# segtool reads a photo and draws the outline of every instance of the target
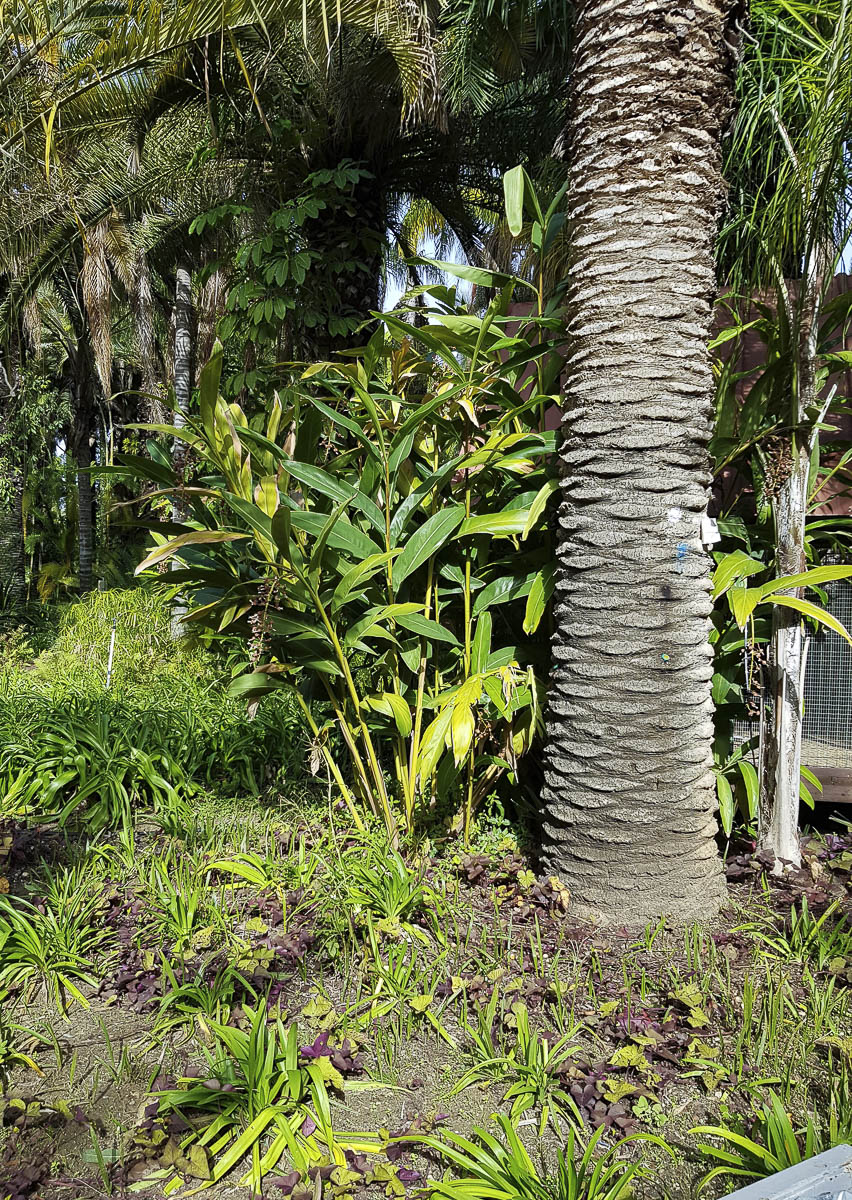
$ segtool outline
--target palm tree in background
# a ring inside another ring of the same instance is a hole
[[[472,259],[480,253],[489,215],[499,208],[499,174],[526,151],[549,148],[560,122],[559,59],[543,50],[541,6],[526,3],[489,16],[476,40],[467,36],[469,5],[447,5],[436,23],[416,7],[344,5],[345,25],[329,26],[322,6],[275,9],[264,25],[248,23],[244,10],[233,4],[217,26],[203,3],[176,11],[141,7],[126,29],[120,14],[82,4],[56,22],[54,39],[41,25],[29,29],[28,51],[8,73],[0,99],[7,116],[0,222],[6,283],[0,323],[7,331],[45,283],[78,270],[85,326],[69,360],[81,370],[68,444],[80,459],[80,584],[89,585],[89,467],[99,415],[115,416],[112,398],[128,364],[113,364],[111,311],[133,312],[132,383],[145,397],[143,416],[160,416],[168,386],[186,400],[189,365],[204,360],[193,345],[196,324],[207,344],[224,307],[239,245],[266,234],[265,224],[312,174],[347,160],[361,166],[361,180],[337,222],[328,210],[305,230],[318,254],[352,244],[351,287],[335,305],[361,317],[378,306],[383,254],[394,245],[411,257],[400,214],[414,205],[456,236]],[[326,354],[337,348],[334,339],[287,340],[284,320],[276,338],[277,358]],[[230,222],[209,220],[202,235],[197,217],[235,201],[238,212]],[[451,65],[453,73],[440,93],[434,79]]]

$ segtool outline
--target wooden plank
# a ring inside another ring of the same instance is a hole
[[[823,788],[822,794],[812,787],[811,791],[816,802],[835,804],[852,804],[852,768],[844,768],[820,765],[809,768],[819,780]]]

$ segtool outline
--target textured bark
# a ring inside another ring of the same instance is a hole
[[[176,410],[175,415],[175,425],[182,426],[189,411],[189,406],[192,381],[192,304],[191,273],[186,266],[181,265],[177,269],[174,314],[174,386]]]
[[[212,352],[215,343],[217,325],[224,313],[227,297],[227,277],[221,266],[216,266],[212,272],[200,288],[198,304],[198,330],[195,355],[196,363],[195,382],[199,382],[201,372]]]
[[[174,315],[174,380],[175,404],[174,425],[179,428],[185,424],[189,409],[192,380],[192,317],[192,283],[190,270],[184,264],[177,267]],[[187,610],[184,604],[174,603],[171,615],[171,635],[176,640],[186,632],[183,622]],[[175,439],[172,458],[176,475],[180,480],[185,466],[186,444]],[[172,519],[179,522],[184,518],[180,503],[176,501],[172,507]],[[179,564],[173,560],[172,569],[176,569]]]
[[[94,553],[94,496],[91,476],[88,470],[92,463],[91,443],[87,435],[80,439],[76,453],[78,501],[78,586],[81,595],[91,592],[94,585],[93,571]]]
[[[801,616],[790,609],[774,605],[769,653],[769,694],[764,716],[760,769],[759,848],[773,853],[778,871],[786,864],[801,865],[798,825],[800,801],[804,665],[804,642]],[[806,434],[797,432],[791,435],[778,464],[773,509],[775,526],[777,575],[784,576],[803,572],[807,567],[805,540],[811,444]],[[830,279],[829,255],[818,246],[807,256],[807,271],[794,302],[798,327],[793,375],[797,383],[790,415],[790,425],[797,430],[804,425],[808,410],[819,406],[817,375],[819,332],[823,302]],[[803,589],[786,589],[786,594],[802,597]]]
[[[568,144],[574,234],[569,305],[569,365],[561,457],[563,500],[559,514],[556,617],[545,770],[545,857],[571,887],[577,902],[607,918],[640,923],[666,913],[685,919],[715,911],[725,893],[716,846],[715,793],[711,762],[712,729],[709,566],[698,532],[711,478],[707,447],[711,426],[713,386],[708,350],[714,283],[712,245],[722,198],[720,135],[731,106],[731,68],[725,39],[730,0],[583,0],[578,11],[574,114]]]
[[[137,254],[133,296],[133,301],[137,340],[141,369],[141,383],[143,420],[157,424],[167,423],[168,417],[163,400],[164,392],[162,364],[158,356],[155,333],[154,298],[149,264],[144,250],[139,250]]]
[[[18,341],[16,337],[6,356],[0,358],[0,603],[6,606],[23,604],[26,600],[26,588],[23,504],[25,477],[20,458],[20,450],[11,431],[13,413],[18,402],[20,379],[18,367]]]
[[[778,865],[785,862],[800,866],[801,856],[798,835],[799,793],[801,768],[803,656],[802,619],[795,611],[774,605],[769,659],[770,703],[766,713],[761,757],[760,848],[772,852]],[[779,488],[775,502],[776,518],[776,556],[779,575],[797,574],[807,568],[804,542],[810,453],[802,446],[792,448],[787,466],[789,474]],[[787,594],[802,595],[800,590],[788,590]]]
[[[12,468],[0,457],[0,472],[7,471],[8,477],[0,482],[0,599],[3,605],[14,606],[25,603],[27,596],[25,565],[25,552],[23,528],[23,510],[24,476],[20,468]]]
[[[94,586],[95,516],[94,510],[95,498],[92,477],[89,472],[93,459],[92,451],[95,419],[94,381],[91,362],[85,347],[81,347],[76,355],[74,385],[75,404],[70,446],[77,472],[78,512],[77,521],[78,551],[78,587],[81,595],[90,592]]]

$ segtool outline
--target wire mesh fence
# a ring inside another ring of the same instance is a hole
[[[819,632],[810,631],[805,674],[802,749],[802,762],[817,772],[821,768],[852,769],[852,646],[837,633],[820,626]],[[848,629],[852,630],[852,581],[839,580],[826,585],[827,599],[826,608]],[[736,720],[733,725],[733,743],[737,746],[759,734],[758,720]]]

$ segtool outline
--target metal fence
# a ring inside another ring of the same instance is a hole
[[[802,749],[802,763],[822,776],[824,771],[852,771],[852,646],[838,634],[821,626],[817,633],[810,629],[805,674]],[[826,609],[852,632],[852,581],[840,580],[825,585],[827,596]],[[733,743],[737,746],[759,734],[758,721],[736,720],[733,727]],[[756,764],[756,752],[752,757]]]

